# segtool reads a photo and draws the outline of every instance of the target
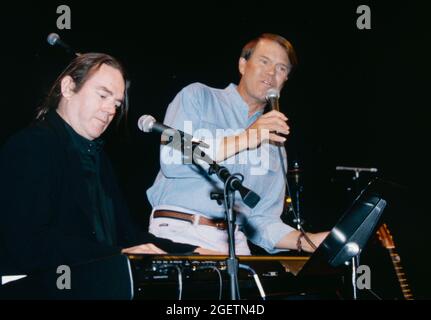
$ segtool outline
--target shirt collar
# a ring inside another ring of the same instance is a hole
[[[255,112],[254,114],[249,117],[248,115],[249,109],[249,107],[237,90],[237,85],[231,83],[225,90],[231,99],[232,103],[235,107],[239,107],[244,114],[245,112],[245,116],[249,123],[252,123],[257,120],[257,118],[263,114],[263,109]]]
[[[98,138],[94,140],[90,140],[80,135],[63,119],[63,120],[66,130],[69,134],[75,147],[76,148],[83,154],[94,155],[98,154],[102,150],[104,142],[101,138]]]

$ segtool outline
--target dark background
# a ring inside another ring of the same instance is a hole
[[[223,89],[231,82],[238,83],[237,61],[243,44],[264,32],[280,33],[293,43],[299,57],[299,67],[289,80],[280,100],[284,112],[289,116],[292,132],[287,144],[290,163],[297,160],[302,168],[301,183],[304,189],[301,206],[306,229],[313,231],[331,228],[342,214],[356,193],[347,189],[352,186],[352,173],[335,171],[337,165],[379,168],[378,175],[363,174],[357,183],[361,189],[374,175],[390,180],[404,188],[384,212],[384,220],[389,224],[414,294],[420,298],[430,298],[429,249],[428,168],[427,150],[429,146],[428,122],[429,60],[429,11],[419,2],[359,1],[289,2],[234,3],[214,1],[173,4],[164,1],[150,6],[149,2],[125,1],[114,3],[104,1],[80,2],[9,3],[1,9],[2,113],[0,120],[0,145],[15,132],[31,123],[36,106],[41,103],[51,83],[72,58],[63,49],[47,45],[46,36],[54,31],[79,52],[99,51],[112,54],[124,63],[132,80],[131,109],[126,131],[121,126],[119,134],[113,125],[107,133],[107,150],[114,164],[123,190],[135,218],[145,226],[150,210],[145,192],[151,185],[158,171],[158,137],[139,132],[135,124],[142,114],[151,114],[161,122],[168,104],[182,87],[193,82],[200,82]],[[356,8],[361,4],[370,5],[372,15],[372,30],[358,30],[356,26]],[[72,30],[58,30],[56,8],[62,4],[70,5],[72,15]]]

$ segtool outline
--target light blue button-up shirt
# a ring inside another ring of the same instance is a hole
[[[250,240],[270,253],[275,253],[281,251],[273,247],[294,228],[282,222],[280,217],[282,213],[285,196],[285,185],[282,168],[279,156],[278,147],[268,143],[264,143],[259,148],[252,150],[245,150],[219,164],[226,167],[232,174],[239,173],[244,176],[244,185],[258,194],[261,198],[260,202],[252,209],[246,206],[237,192],[235,198],[235,211],[237,215],[237,222]],[[220,140],[225,136],[237,134],[246,129],[261,115],[260,111],[248,117],[249,108],[238,92],[236,85],[231,84],[225,89],[214,89],[199,83],[194,83],[184,88],[169,105],[164,121],[166,125],[183,131],[207,143],[210,147],[203,150],[213,158],[218,151]],[[199,171],[195,165],[180,163],[181,153],[167,144],[161,147],[160,164],[161,168],[152,187],[147,190],[148,199],[153,207],[168,205],[175,206],[198,212],[210,218],[225,218],[224,206],[209,198],[212,191],[223,190],[223,184],[216,175],[209,176]],[[286,163],[286,151],[282,147],[284,162]]]

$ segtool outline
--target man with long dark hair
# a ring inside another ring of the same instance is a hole
[[[120,117],[127,115],[128,104],[125,72],[120,63],[109,55],[98,53],[87,53],[75,58],[54,83],[45,102],[37,111],[36,121],[29,127],[10,138],[1,151],[0,160],[0,270],[5,274],[25,274],[65,264],[70,265],[120,253],[155,253],[200,251],[195,246],[174,243],[168,240],[157,238],[148,233],[138,231],[129,219],[126,205],[122,198],[110,163],[102,148],[101,136],[115,116]]]

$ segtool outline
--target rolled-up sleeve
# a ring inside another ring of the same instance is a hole
[[[243,224],[244,231],[249,239],[255,244],[265,249],[268,253],[272,254],[288,250],[275,248],[276,244],[284,237],[295,229],[281,221],[281,215],[283,211],[285,194],[285,183],[283,175],[278,171],[281,171],[281,167],[278,163],[276,170],[269,171],[268,175],[261,177],[261,183],[265,185],[265,192],[261,195],[261,199],[257,206],[250,211]],[[272,161],[278,161],[278,159],[272,159]]]

